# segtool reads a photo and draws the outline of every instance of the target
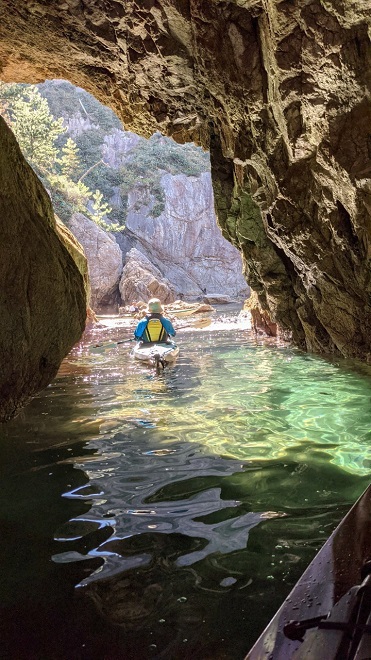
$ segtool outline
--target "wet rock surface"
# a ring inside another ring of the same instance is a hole
[[[369,126],[371,122],[369,8],[363,0],[295,0],[254,0],[177,2],[169,0],[90,2],[86,5],[69,0],[63,3],[23,2],[21,9],[10,2],[1,3],[0,77],[4,80],[34,82],[47,78],[63,77],[83,87],[114,108],[129,129],[147,136],[158,129],[180,141],[193,140],[211,150],[213,184],[218,217],[224,235],[243,252],[247,279],[272,319],[290,330],[297,344],[312,351],[331,352],[367,359],[370,353],[370,282],[371,186]]]

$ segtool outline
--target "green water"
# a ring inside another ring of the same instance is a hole
[[[43,660],[179,658],[241,660],[324,541],[371,479],[371,369],[354,363],[318,358],[266,341],[257,341],[234,323],[222,323],[203,331],[178,333],[181,352],[177,364],[160,375],[130,359],[129,344],[103,354],[90,354],[87,347],[70,354],[55,381],[1,432],[1,587],[0,657]],[[123,333],[112,328],[106,337],[117,338]]]

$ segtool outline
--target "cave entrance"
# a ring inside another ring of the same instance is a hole
[[[210,302],[243,301],[249,292],[242,272],[241,255],[223,236],[215,217],[209,154],[192,143],[180,145],[158,132],[146,139],[126,130],[116,115],[87,92],[64,80],[50,80],[37,85],[1,84],[1,102],[2,112],[16,136],[25,156],[42,181],[52,200],[55,213],[67,226],[82,245],[88,260],[92,294],[91,305],[96,312],[115,311],[154,296],[161,298],[164,303],[170,303],[177,299]]]

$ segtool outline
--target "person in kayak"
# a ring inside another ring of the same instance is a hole
[[[160,299],[152,298],[148,302],[145,318],[139,322],[134,332],[135,338],[146,343],[158,342],[163,343],[169,341],[170,337],[175,337],[176,332],[170,320],[163,316],[163,310]]]

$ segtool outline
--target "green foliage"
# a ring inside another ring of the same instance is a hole
[[[92,195],[93,203],[93,211],[96,218],[101,219],[106,215],[110,213],[112,209],[107,204],[103,202],[103,197],[102,193],[98,190]]]
[[[0,112],[7,122],[10,123],[11,119],[10,115],[12,103],[18,98],[22,97],[24,91],[27,86],[26,84],[6,83],[0,82]]]
[[[16,93],[13,102],[9,104],[7,112],[11,127],[18,141],[27,160],[33,165],[50,170],[55,169],[58,151],[55,146],[55,142],[58,136],[65,131],[62,117],[56,120],[50,112],[46,99],[42,98],[35,86],[25,86],[21,94]]]
[[[0,109],[16,136],[24,155],[33,167],[50,193],[54,208],[59,217],[67,224],[73,212],[79,212],[90,217],[106,230],[119,232],[123,227],[117,224],[108,225],[103,219],[112,209],[103,201],[103,196],[98,187],[93,195],[85,182],[73,180],[81,173],[81,165],[78,148],[74,140],[69,136],[58,148],[58,140],[65,131],[63,117],[55,119],[50,112],[47,99],[41,96],[36,86],[28,85],[13,85],[0,84]],[[100,137],[91,148],[96,159],[96,148],[101,142]],[[89,213],[89,202],[92,198],[93,213]]]
[[[97,189],[92,196],[93,204],[92,203],[93,211],[87,213],[88,217],[93,220],[96,224],[102,228],[107,231],[116,232],[124,230],[124,225],[120,225],[117,223],[109,223],[104,220],[111,212],[112,208],[106,204],[103,200],[103,196],[101,192]]]
[[[63,174],[67,177],[73,179],[74,175],[77,175],[80,169],[80,162],[78,153],[78,149],[76,143],[69,137],[66,143],[61,149],[62,154],[59,160],[60,167]]]
[[[182,174],[189,176],[197,176],[210,169],[209,157],[202,149],[190,144],[180,146],[172,140],[156,133],[148,140],[140,140],[131,152],[128,160],[122,170],[122,176],[121,193],[127,204],[128,195],[134,189],[139,193],[142,206],[150,207],[150,212],[153,217],[158,217],[163,211],[165,207],[165,198],[161,182],[162,177],[166,172],[173,175]]]
[[[160,216],[163,211],[165,207],[164,203],[158,202],[156,202],[153,206],[151,210],[151,216],[155,218]]]
[[[87,186],[82,182],[75,182],[65,175],[61,174],[51,174],[47,177],[50,188],[50,193],[54,208],[61,219],[68,224],[69,217],[74,213],[77,212],[87,215],[87,205],[91,196],[91,192]]]
[[[107,155],[106,137],[113,136],[109,138],[110,144],[116,144],[117,130],[124,130],[115,114],[82,89],[75,87],[66,81],[55,80],[36,85],[0,84],[0,110],[16,135],[24,154],[43,181],[50,194],[57,213],[67,224],[72,213],[78,211],[88,216],[107,231],[122,231],[128,210],[128,197],[131,192],[135,192],[135,209],[142,212],[145,207],[148,214],[157,217],[163,212],[165,205],[165,196],[160,180],[165,173],[197,176],[210,169],[208,154],[191,144],[181,146],[157,133],[148,140],[140,138],[130,144],[130,150],[125,152],[125,166],[120,168],[110,167]],[[119,189],[121,198],[116,208],[110,201]]]
[[[114,130],[122,129],[121,122],[111,109],[104,106],[96,99],[83,89],[74,86],[67,81],[59,80],[52,80],[38,85],[39,91],[48,101],[52,113],[56,116],[64,115],[66,124],[70,119],[79,118],[86,121],[87,127],[80,134],[72,136],[78,150],[81,167],[79,175],[90,170],[83,180],[90,190],[98,189],[102,192],[104,200],[108,205],[112,194],[112,187],[120,185],[121,180],[120,173],[101,162],[96,168],[89,169],[102,158],[102,148],[105,136]],[[57,144],[62,149],[66,141],[70,137],[68,133],[58,139]]]

